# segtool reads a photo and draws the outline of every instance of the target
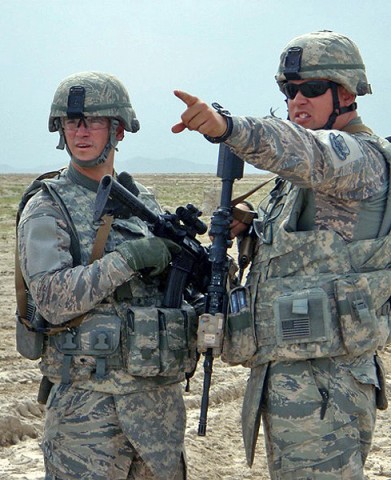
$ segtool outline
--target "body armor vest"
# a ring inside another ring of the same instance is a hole
[[[194,368],[196,361],[195,345],[196,317],[194,309],[186,303],[179,309],[161,307],[162,294],[157,279],[152,279],[148,285],[140,277],[136,275],[84,315],[79,325],[55,334],[46,336],[40,367],[43,374],[56,382],[60,377],[62,383],[89,381],[92,375],[98,381],[102,380],[112,371],[122,371],[127,383],[126,377],[154,377],[157,383],[172,383],[173,379],[182,380],[185,372],[191,372]],[[46,183],[46,189],[59,206],[64,217],[73,243],[77,243],[80,264],[88,265],[98,226],[93,223],[95,193],[69,181],[66,176]],[[127,220],[114,218],[105,249],[107,253],[114,251],[117,245],[123,241],[150,235],[147,225],[137,217],[133,216]],[[141,191],[140,197],[149,207],[159,211],[156,202],[150,198],[150,193]]]
[[[345,355],[357,356],[363,353],[380,349],[387,343],[390,336],[389,300],[391,296],[391,273],[389,269],[391,254],[391,237],[390,233],[391,219],[391,197],[389,188],[383,221],[377,238],[347,242],[333,230],[319,230],[297,231],[297,215],[304,210],[302,190],[279,178],[274,194],[275,201],[270,215],[258,221],[255,227],[260,240],[246,284],[253,321],[253,338],[255,354],[250,358],[241,360],[245,366],[252,367],[272,361],[298,360]],[[380,141],[377,146],[387,160],[387,165],[391,165],[391,152]],[[305,205],[307,211],[315,210],[313,205]],[[368,141],[376,142],[376,136]]]

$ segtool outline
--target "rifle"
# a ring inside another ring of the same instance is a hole
[[[206,296],[206,313],[200,316],[198,332],[198,351],[204,354],[204,374],[203,391],[198,431],[198,436],[206,436],[207,415],[209,400],[209,393],[213,368],[213,358],[221,353],[224,319],[227,310],[228,298],[226,289],[229,267],[229,259],[227,255],[227,250],[232,244],[230,237],[230,226],[232,219],[232,212],[231,199],[234,180],[243,177],[244,162],[238,157],[224,144],[220,144],[218,160],[217,176],[222,179],[222,187],[220,205],[213,215],[211,221],[210,235],[213,239],[209,252],[209,260],[211,264],[211,274]]]
[[[184,292],[191,283],[198,292],[204,292],[209,277],[208,273],[209,269],[207,251],[196,238],[196,234],[204,234],[207,230],[206,224],[199,219],[201,212],[189,203],[186,207],[177,207],[175,215],[168,212],[161,214],[157,214],[150,209],[134,194],[139,192],[131,176],[125,172],[118,174],[118,182],[111,175],[105,175],[101,180],[98,188],[94,212],[94,222],[100,222],[104,214],[121,216],[125,218],[134,215],[145,221],[154,235],[171,239],[182,247],[181,252],[173,259],[163,299],[162,306],[172,308],[181,308]]]

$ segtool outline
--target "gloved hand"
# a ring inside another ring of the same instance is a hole
[[[147,268],[154,268],[150,273],[151,276],[155,276],[162,272],[167,266],[172,258],[171,254],[176,254],[181,251],[181,247],[177,244],[169,239],[157,237],[146,237],[138,239],[126,241],[119,245],[116,249],[124,258],[133,270],[138,271]]]

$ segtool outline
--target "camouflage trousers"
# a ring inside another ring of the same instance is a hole
[[[104,393],[73,388],[68,385],[55,385],[49,395],[42,446],[46,472],[46,480],[69,480],[73,479],[104,480],[184,480],[186,476],[186,468],[184,454],[184,438],[186,415],[180,384],[160,386],[153,390],[121,395],[111,395]]]
[[[370,447],[374,430],[376,415],[374,370],[369,362],[356,368],[356,376],[345,364],[333,359],[321,359],[317,360],[270,364],[262,407],[262,418],[270,475],[273,480],[361,480],[365,478],[363,469]]]

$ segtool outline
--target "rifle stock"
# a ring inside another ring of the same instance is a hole
[[[227,294],[226,289],[228,277],[229,263],[226,250],[233,244],[230,238],[230,226],[232,219],[232,208],[231,203],[234,179],[239,179],[243,177],[244,162],[238,157],[224,144],[220,144],[218,161],[217,176],[222,179],[222,185],[220,205],[213,215],[211,221],[210,234],[213,238],[212,245],[209,251],[209,260],[211,264],[211,280],[207,288],[206,303],[206,317],[213,320],[218,324],[222,323],[227,307]],[[213,358],[220,353],[218,348],[211,346],[204,353],[204,373],[203,390],[198,431],[199,436],[206,436],[207,416],[209,401],[209,393],[213,368]]]

